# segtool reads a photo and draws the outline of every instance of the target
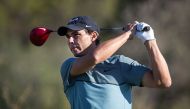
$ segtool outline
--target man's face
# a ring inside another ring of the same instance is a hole
[[[88,33],[83,29],[83,30],[76,31],[72,30],[68,30],[67,34],[66,35],[66,36],[68,40],[68,45],[70,49],[74,56],[79,57],[84,55],[88,52],[88,48],[90,48],[90,44],[91,45],[93,41],[92,40],[92,35]]]

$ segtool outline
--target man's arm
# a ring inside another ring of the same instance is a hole
[[[137,30],[135,34],[144,44],[145,45],[149,55],[151,64],[152,72],[149,72],[145,73],[142,82],[143,86],[148,87],[170,87],[172,82],[171,81],[170,72],[169,74],[168,66],[164,58],[159,49],[155,39],[153,30],[149,25],[143,22],[139,23],[137,21],[136,29],[137,27]],[[150,28],[150,30],[148,31],[141,31],[147,26],[149,26]]]
[[[131,30],[132,30],[134,25],[133,24],[129,24],[131,25],[128,25],[128,31],[127,31],[122,34],[118,36],[103,42],[99,45],[93,50],[88,53],[87,55],[77,58],[75,62],[73,64],[71,70],[71,76],[76,76],[81,74],[84,73],[92,68],[97,64],[105,60],[115,53],[129,38],[131,34]]]
[[[149,40],[151,41],[146,41],[145,44],[147,50],[149,55],[151,64],[152,72],[149,72],[145,73],[144,77],[143,78],[142,82],[145,87],[170,87],[172,83],[170,75],[168,68],[168,66],[166,62],[157,45],[156,40]]]

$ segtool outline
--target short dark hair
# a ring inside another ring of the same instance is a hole
[[[98,32],[97,36],[98,34],[96,41],[95,39],[95,44],[98,45],[100,44],[100,37],[98,31],[97,34]],[[85,29],[85,32],[89,34],[90,34],[95,31]]]

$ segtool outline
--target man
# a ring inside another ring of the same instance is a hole
[[[96,23],[89,17],[85,16],[77,16],[79,17],[72,18],[67,25],[60,28],[58,32],[62,35],[66,35],[68,41],[68,45],[71,51],[75,57],[70,58],[66,60],[63,64],[61,68],[61,74],[63,81],[64,87],[64,91],[71,105],[71,109],[131,109],[132,100],[131,99],[131,91],[133,86],[139,86],[161,88],[161,87],[166,88],[171,86],[171,80],[167,64],[158,47],[156,42],[152,28],[148,24],[144,23],[140,23],[128,24],[126,30],[121,34],[113,38],[103,42],[99,43],[99,37],[100,30]],[[151,63],[151,69],[150,69],[134,60],[122,55],[116,55],[112,56],[119,48],[131,38],[133,32],[138,38],[142,40],[148,52]],[[143,29],[148,26],[150,27],[150,31],[143,31]]]

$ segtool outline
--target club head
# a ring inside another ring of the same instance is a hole
[[[41,46],[46,42],[48,38],[50,33],[54,31],[51,30],[43,27],[37,27],[33,29],[32,30],[30,33],[30,40],[33,44],[37,46]]]

